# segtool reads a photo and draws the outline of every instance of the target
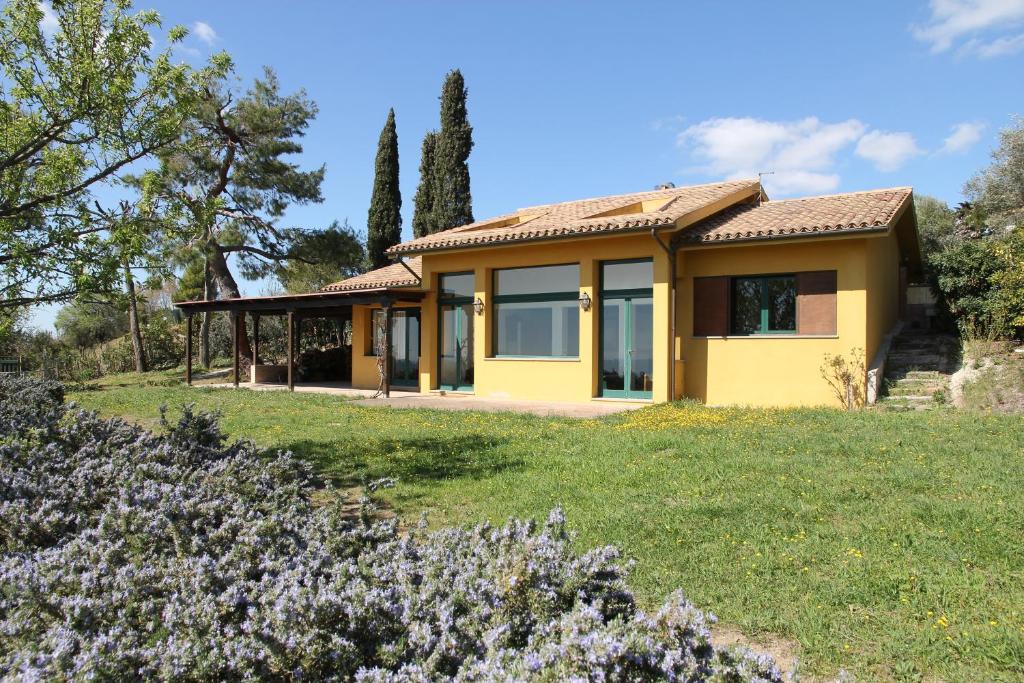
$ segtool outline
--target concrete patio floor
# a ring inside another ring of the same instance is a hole
[[[580,403],[571,403],[478,397],[470,394],[441,393],[437,392],[422,393],[417,391],[392,388],[390,398],[373,398],[375,392],[371,390],[355,389],[346,383],[335,382],[295,384],[295,392],[334,395],[345,398],[355,405],[373,407],[412,408],[498,412],[516,412],[529,413],[541,416],[560,416],[578,418],[593,418],[641,408],[651,404],[645,401],[619,401],[597,400]],[[257,384],[241,383],[238,388],[256,391],[287,391],[287,385],[266,383]],[[232,383],[203,384],[202,386],[214,388],[234,388]]]

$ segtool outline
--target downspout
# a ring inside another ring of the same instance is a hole
[[[675,249],[663,242],[657,232],[657,227],[651,227],[651,233],[652,237],[668,256],[670,269],[670,304],[671,308],[670,319],[670,334],[671,352],[669,377],[670,401],[675,401],[676,343],[676,318],[677,314],[676,297],[677,288],[676,277],[676,266]]]

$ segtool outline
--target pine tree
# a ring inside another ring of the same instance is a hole
[[[401,241],[401,197],[399,185],[399,168],[398,145],[394,111],[391,109],[380,135],[376,158],[374,183],[367,223],[367,249],[370,269],[384,267],[390,261],[385,253],[386,249]]]
[[[414,200],[415,207],[412,221],[412,225],[415,237],[422,237],[436,231],[433,219],[433,172],[438,133],[434,131],[429,131],[425,134],[422,144],[420,167],[419,165],[420,180]]]
[[[467,92],[461,72],[457,68],[447,75],[441,94],[441,125],[435,152],[433,180],[433,231],[446,230],[473,222],[470,176],[467,161],[473,146],[472,127],[468,122],[466,104]]]

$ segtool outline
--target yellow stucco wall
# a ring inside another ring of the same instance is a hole
[[[647,232],[622,237],[586,239],[423,255],[423,286],[432,293],[423,302],[423,329],[421,373],[421,391],[437,388],[437,322],[436,277],[441,273],[471,271],[475,273],[475,296],[484,301],[484,314],[473,316],[474,346],[474,392],[477,396],[573,402],[586,401],[598,395],[598,274],[600,261],[650,257],[654,262],[654,401],[668,400],[667,376],[669,364],[669,332],[668,259]],[[595,303],[588,312],[580,311],[579,357],[575,359],[526,359],[494,357],[491,352],[491,290],[494,270],[500,268],[562,264],[580,263],[580,292],[586,292]]]
[[[866,276],[866,239],[825,238],[827,239],[756,245],[732,245],[680,251],[678,266],[677,324],[683,357],[685,395],[715,405],[789,406],[800,405],[837,405],[838,401],[823,378],[820,370],[825,354],[850,354],[854,348],[865,348]],[[837,271],[837,334],[833,336],[776,335],[702,338],[693,336],[693,277],[783,273],[833,269]]]
[[[591,400],[599,393],[599,262],[606,260],[652,257],[654,264],[654,402],[669,400],[669,372],[675,372],[676,396],[692,397],[712,405],[790,406],[839,404],[819,371],[827,353],[849,356],[855,347],[868,350],[866,362],[897,318],[899,248],[894,237],[823,238],[762,244],[680,249],[677,256],[676,336],[671,334],[670,262],[648,232],[632,235],[425,254],[423,258],[423,287],[428,293],[421,307],[420,391],[437,389],[437,276],[443,273],[472,271],[475,276],[475,294],[484,304],[484,314],[472,316],[474,339],[474,392],[477,396],[573,402]],[[693,277],[801,272],[813,270],[837,270],[837,334],[832,336],[778,336],[697,338],[692,335]],[[495,358],[491,352],[491,292],[494,269],[559,264],[580,263],[580,292],[586,292],[594,303],[588,311],[580,313],[579,358],[570,359]],[[370,307],[354,308],[353,386],[371,388],[377,385],[376,358],[368,355]],[[673,341],[677,363],[672,365]]]
[[[867,240],[866,259],[867,306],[866,340],[867,362],[871,362],[884,338],[892,329],[898,319],[899,311],[899,280],[900,252],[896,234],[892,233],[882,238]]]

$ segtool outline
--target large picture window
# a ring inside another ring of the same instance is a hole
[[[773,334],[797,333],[797,278],[793,275],[755,277],[737,277],[732,279],[731,300],[731,334],[738,335]]]
[[[578,357],[579,349],[579,264],[503,269],[494,271],[493,340],[495,356]]]

